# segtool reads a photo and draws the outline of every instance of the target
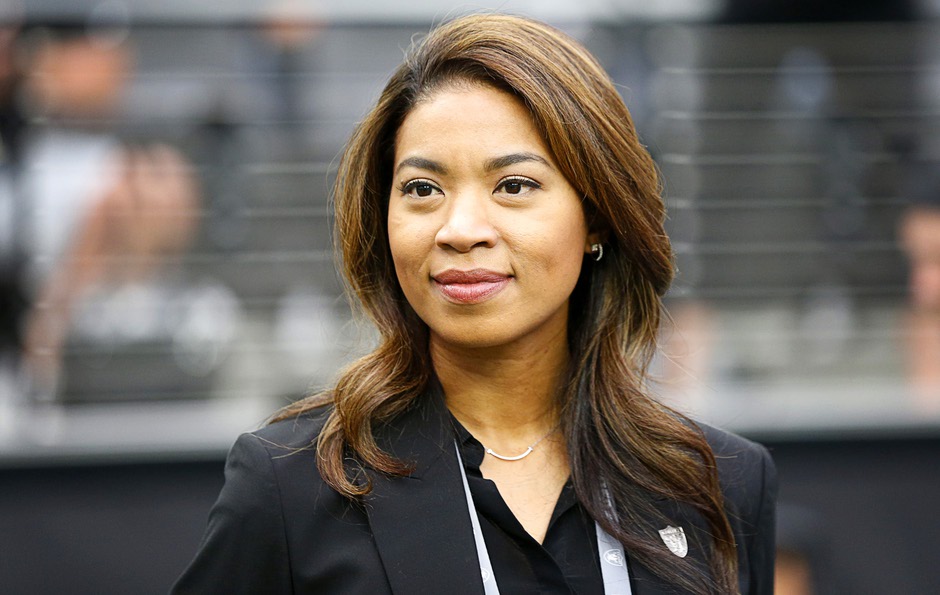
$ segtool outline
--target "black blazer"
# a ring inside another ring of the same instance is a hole
[[[372,473],[373,490],[360,504],[347,501],[326,485],[318,474],[313,443],[327,415],[323,412],[280,422],[253,433],[242,435],[232,448],[225,467],[225,485],[209,516],[208,528],[195,559],[173,588],[173,594],[243,594],[484,595],[466,500],[453,446],[453,431],[441,399],[430,396],[380,433],[380,445],[396,456],[417,463],[412,476],[392,478]],[[738,546],[741,591],[745,595],[771,595],[773,590],[775,470],[767,451],[761,446],[713,428],[701,426],[716,455],[729,518]],[[704,559],[696,535],[705,535],[706,523],[697,513],[682,506],[660,504],[674,526],[682,526],[689,537],[689,556]],[[628,561],[634,595],[672,595],[683,592],[665,584],[635,560]]]

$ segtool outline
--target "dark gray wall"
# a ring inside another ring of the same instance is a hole
[[[8,595],[94,594],[163,594],[196,550],[209,509],[222,483],[222,461],[125,465],[95,465],[7,469],[0,470],[0,584]],[[940,593],[940,574],[934,546],[940,539],[940,491],[940,438],[904,439],[801,441],[769,442],[781,476],[781,502],[814,511],[817,519],[810,529],[823,549],[819,566],[828,582],[824,594]]]

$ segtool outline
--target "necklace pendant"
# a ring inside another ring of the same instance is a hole
[[[519,455],[513,457],[501,455],[488,448],[484,450],[488,454],[498,459],[505,461],[517,461],[522,459],[526,457],[533,452],[533,447],[527,447],[526,451]]]

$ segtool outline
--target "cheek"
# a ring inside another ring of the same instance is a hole
[[[586,223],[582,214],[579,209],[576,214],[570,219],[571,223],[566,229],[566,233],[559,240],[559,245],[564,245],[564,254],[561,258],[564,268],[562,272],[569,284],[569,293],[574,287],[580,275],[583,264],[588,232]]]
[[[583,214],[579,206],[565,210],[561,216],[555,218],[552,225],[548,227],[551,231],[550,235],[552,244],[559,252],[563,251],[568,261],[580,262],[583,256],[588,234],[587,225]]]
[[[413,243],[409,241],[409,236],[404,228],[403,221],[391,211],[388,218],[388,233],[389,245],[396,271],[400,276],[403,268],[406,268],[412,259],[411,252],[414,250]]]
[[[565,217],[541,224],[527,238],[531,246],[539,246],[535,251],[538,255],[538,268],[548,273],[561,284],[568,285],[576,281],[581,269],[587,235],[586,227],[580,214],[576,212]]]
[[[427,239],[428,231],[416,221],[414,217],[401,216],[394,208],[390,208],[388,219],[388,231],[389,245],[399,282],[404,288],[408,283],[416,281],[416,275],[420,270],[429,252]]]

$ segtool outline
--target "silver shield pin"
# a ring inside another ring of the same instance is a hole
[[[688,552],[688,543],[683,528],[679,527],[668,526],[658,531],[664,543],[671,552],[680,558],[684,558]]]

